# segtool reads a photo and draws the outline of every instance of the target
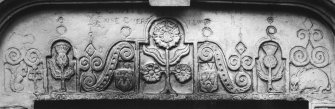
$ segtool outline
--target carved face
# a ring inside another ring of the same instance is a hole
[[[168,49],[174,46],[178,43],[180,39],[182,34],[181,34],[179,26],[175,23],[168,20],[164,20],[164,21],[159,22],[154,25],[152,31],[153,31],[151,35],[156,43],[158,44],[158,46]]]

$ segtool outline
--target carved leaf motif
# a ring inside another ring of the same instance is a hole
[[[190,50],[189,47],[189,45],[188,45],[186,46],[184,47],[186,48],[178,49],[176,50],[174,54],[175,54],[174,57],[169,60],[170,64],[170,65],[174,65],[178,63],[179,60],[180,62],[181,57],[182,57],[188,54]]]
[[[162,65],[166,65],[165,58],[164,60],[163,56],[161,56],[161,54],[157,49],[153,48],[148,48],[145,46],[143,46],[143,49],[144,53],[154,58],[158,63]]]
[[[268,79],[269,81],[268,76],[269,78],[268,73],[265,72],[268,72],[263,69],[265,68],[263,64],[258,60],[257,63],[257,73],[259,77],[263,80],[268,81]],[[285,61],[283,61],[280,66],[279,71],[278,69],[278,73],[274,74],[275,73],[272,73],[272,77],[271,79],[272,81],[276,81],[282,78],[283,74],[285,70],[284,67],[285,69]]]

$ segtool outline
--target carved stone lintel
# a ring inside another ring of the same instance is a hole
[[[149,4],[152,6],[190,6],[190,0],[149,0]]]

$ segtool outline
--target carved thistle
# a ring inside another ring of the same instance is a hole
[[[149,83],[154,83],[160,81],[161,75],[164,74],[166,78],[165,79],[165,83],[164,88],[160,93],[176,93],[176,91],[172,88],[171,83],[171,78],[170,80],[171,75],[174,75],[176,79],[179,83],[186,83],[191,79],[192,75],[192,68],[187,64],[178,64],[183,57],[189,54],[190,50],[190,45],[183,43],[184,39],[184,33],[183,29],[179,23],[173,19],[169,19],[161,18],[162,19],[155,20],[151,26],[149,30],[149,35],[150,45],[143,45],[143,53],[148,56],[153,58],[158,64],[152,63],[148,63],[141,68],[141,72],[143,80]]]
[[[328,93],[331,89],[330,81],[328,75],[325,71],[329,71],[329,67],[326,67],[330,64],[329,61],[329,56],[328,49],[322,46],[314,46],[312,42],[317,43],[323,39],[323,34],[321,30],[313,28],[313,24],[309,18],[304,21],[304,26],[308,29],[301,29],[297,31],[297,37],[302,40],[307,39],[307,45],[303,46],[296,46],[291,49],[290,54],[290,91],[294,92],[303,93]]]
[[[5,57],[5,62],[4,64],[5,68],[5,72],[7,72],[11,75],[10,78],[10,83],[9,81],[10,89],[14,92],[32,92],[37,93],[43,91],[43,82],[44,76],[46,72],[44,66],[45,65],[41,56],[42,56],[39,50],[35,48],[31,48],[27,49],[25,48],[19,49],[15,47],[11,47],[6,50]],[[32,86],[32,88],[26,87],[27,86]]]
[[[62,39],[61,39],[54,42],[53,43],[51,49],[51,56],[47,58],[47,62],[48,62],[47,66],[48,68],[48,72],[52,77],[54,79],[58,81],[60,81],[61,86],[59,90],[61,92],[67,92],[66,81],[71,79],[75,74],[76,68],[76,60],[74,57],[72,45],[67,41]]]
[[[280,80],[284,81],[284,79],[281,79],[285,76],[286,59],[282,57],[282,51],[280,46],[276,40],[277,40],[275,36],[274,36],[277,31],[276,27],[271,25],[272,22],[273,22],[273,18],[272,17],[268,17],[267,21],[271,24],[266,28],[266,32],[267,34],[269,39],[267,39],[260,44],[262,45],[259,46],[257,62],[256,68],[257,66],[257,74],[259,78],[263,81],[267,83],[267,87],[266,92],[271,93],[277,93],[284,92],[285,90],[284,86],[285,82],[279,82]],[[273,82],[278,82],[277,84]],[[257,86],[260,87],[260,85]]]
[[[252,70],[252,59],[251,57],[232,55],[229,60],[231,62],[227,63],[227,62],[221,48],[216,44],[212,42],[205,42],[200,45],[200,46],[198,50],[199,63],[200,83],[200,90],[204,92],[212,92],[218,89],[217,79],[217,75],[219,75],[221,82],[228,92],[233,93],[242,93],[247,91],[250,89],[252,82],[251,76],[247,73],[246,74],[244,66],[249,69],[251,68]],[[229,72],[228,66],[231,66],[231,71],[235,72],[235,75],[231,75]],[[244,53],[245,48],[241,48],[236,50],[242,50]],[[238,43],[237,48],[239,48],[239,46],[243,46],[246,47],[244,45],[239,45]],[[231,77],[235,77],[232,81]],[[241,52],[239,52],[239,54],[244,54]],[[242,59],[244,58],[250,58],[248,59]],[[231,64],[229,65],[226,64]]]

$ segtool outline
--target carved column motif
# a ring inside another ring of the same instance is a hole
[[[331,86],[328,74],[330,68],[328,67],[329,63],[329,56],[328,49],[322,46],[314,46],[313,43],[317,43],[323,39],[323,33],[321,30],[313,28],[313,24],[310,19],[306,18],[306,19],[303,23],[306,29],[301,29],[297,31],[297,37],[303,40],[307,38],[307,44],[304,46],[296,46],[291,49],[290,54],[290,91],[300,93],[318,93],[320,94],[325,93],[329,93],[331,89]]]
[[[270,93],[275,93],[284,92],[285,90],[285,82],[280,83],[274,86],[274,82],[285,79],[282,79],[284,74],[285,76],[285,65],[286,59],[282,57],[282,51],[280,46],[276,40],[277,40],[274,36],[277,31],[277,30],[275,26],[271,25],[267,27],[266,32],[268,36],[270,39],[263,41],[259,47],[258,55],[259,55],[257,59],[257,74],[260,79],[266,82],[267,82],[267,87],[266,91]],[[273,19],[274,18],[270,17],[267,19],[270,24],[273,22]]]
[[[47,57],[47,62],[48,72],[54,80],[62,82],[59,84],[61,84],[59,89],[53,89],[55,88],[54,84],[49,84],[49,87],[52,88],[51,91],[57,90],[61,92],[66,92],[68,88],[65,86],[72,83],[71,82],[70,83],[66,83],[66,81],[70,81],[75,74],[76,68],[76,60],[74,56],[72,45],[66,40],[61,39],[54,42],[53,43],[51,49],[51,56]],[[74,86],[75,88],[75,83]]]
[[[143,80],[150,84],[154,83],[159,82],[161,77],[162,72],[165,76],[165,84],[163,90],[159,93],[178,93],[171,87],[171,76],[174,75],[176,80],[180,83],[187,83],[192,77],[192,69],[189,64],[178,64],[183,57],[189,55],[190,49],[189,44],[183,44],[185,35],[184,31],[180,24],[176,21],[172,19],[160,18],[162,19],[155,20],[151,26],[149,30],[149,37],[150,45],[143,45],[143,53],[148,56],[154,59],[156,62],[147,63],[141,68],[141,72]]]
[[[35,48],[30,48],[26,49],[26,48],[19,49],[15,47],[11,47],[6,50],[5,57],[5,64],[4,62],[5,69],[5,73],[11,74],[9,83],[10,89],[14,92],[28,92],[39,93],[44,92],[43,83],[44,75],[46,72],[44,66],[45,65],[41,54],[39,50]],[[32,86],[32,88],[26,87],[24,86]]]

